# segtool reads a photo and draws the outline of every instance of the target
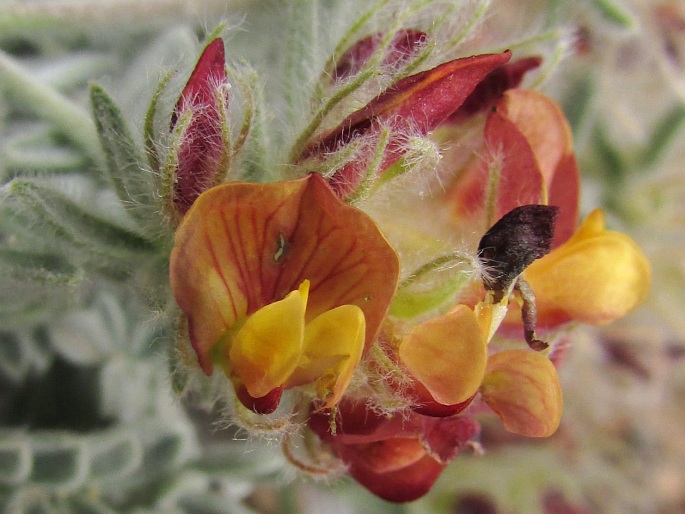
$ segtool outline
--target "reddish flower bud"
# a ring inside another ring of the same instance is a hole
[[[472,91],[491,71],[509,60],[512,53],[507,51],[501,54],[488,54],[453,60],[429,70],[402,79],[387,89],[363,108],[353,113],[334,129],[310,141],[301,153],[300,159],[315,158],[321,159],[357,138],[376,139],[385,126],[390,128],[391,133],[378,170],[379,175],[406,153],[406,148],[403,144],[408,135],[421,136],[426,135],[456,111]],[[371,148],[346,164],[331,177],[330,184],[339,197],[348,198],[362,181],[375,149]]]
[[[226,151],[223,144],[224,119],[222,93],[227,80],[223,41],[218,37],[207,45],[181,94],[171,118],[171,129],[173,130],[182,114],[190,110],[191,118],[177,150],[178,167],[174,178],[173,191],[173,203],[176,210],[183,216],[201,193],[215,184],[215,179]]]

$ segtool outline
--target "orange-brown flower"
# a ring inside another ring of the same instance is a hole
[[[273,401],[274,391],[308,383],[316,384],[316,397],[328,407],[339,401],[366,346],[374,339],[395,289],[399,266],[396,254],[371,220],[362,212],[339,201],[319,175],[312,175],[298,180],[269,184],[230,183],[210,189],[198,198],[177,230],[170,268],[171,283],[176,301],[188,318],[189,336],[203,372],[210,375],[216,362],[237,385],[242,402],[260,411],[248,398],[269,398],[268,405],[260,410],[273,410],[278,402]]]

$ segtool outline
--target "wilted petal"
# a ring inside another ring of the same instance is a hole
[[[344,305],[325,312],[306,325],[304,335],[304,346],[301,358],[296,370],[288,380],[288,387],[313,382],[317,382],[317,394],[320,399],[325,401],[324,408],[337,404],[345,391],[361,358],[364,347],[365,335],[365,316],[359,307],[352,305]]]
[[[304,322],[309,284],[306,280],[298,290],[292,292],[282,300],[266,305],[251,315],[237,333],[226,342],[225,351],[226,375],[236,375],[245,386],[250,396],[254,398],[260,398],[282,385],[294,371],[302,355],[304,336]]]
[[[489,358],[485,376],[481,388],[483,399],[502,420],[506,429],[511,432],[530,437],[547,437],[553,434],[559,426],[562,410],[562,392],[556,370],[548,358],[541,354],[526,350],[509,350],[496,353]]]
[[[555,222],[558,211],[557,207],[542,205],[524,205],[513,209],[500,218],[482,237],[478,246],[478,259],[484,269],[483,282],[486,288],[496,292],[496,302],[505,293],[509,291],[513,282],[533,261],[547,254],[550,250],[554,233]]]
[[[546,256],[535,262],[525,271],[524,276],[536,294],[539,325],[549,325],[570,320],[596,324],[604,324],[623,316],[643,301],[647,294],[651,283],[651,272],[649,262],[634,241],[624,234],[604,229],[604,216],[601,210],[594,210],[569,240]]]
[[[175,126],[180,115],[190,109],[192,117],[177,151],[178,168],[174,178],[173,195],[173,202],[179,213],[184,214],[202,192],[212,186],[221,162],[222,156],[226,150],[223,145],[224,114],[220,111],[222,103],[219,98],[222,88],[227,84],[223,39],[217,38],[208,44],[199,59],[175,107],[171,121],[171,129]]]
[[[471,398],[477,390],[483,377],[487,356],[487,346],[476,317],[472,310],[465,306],[461,305],[445,316],[429,320],[416,326],[400,345],[399,350],[400,361],[409,371],[430,393],[437,402],[446,405],[458,404]]]

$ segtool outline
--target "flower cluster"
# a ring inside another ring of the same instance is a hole
[[[192,347],[197,369],[208,377],[218,370],[235,395],[235,419],[249,430],[251,423],[285,417],[299,424],[300,432],[282,437],[290,461],[304,471],[333,472],[341,462],[352,477],[375,494],[392,501],[410,501],[425,494],[451,459],[478,440],[478,416],[494,411],[508,431],[530,437],[550,437],[561,423],[562,393],[553,358],[560,330],[573,322],[604,324],[621,317],[641,302],[650,287],[650,267],[639,248],[627,236],[606,229],[601,210],[592,211],[579,225],[579,178],[569,127],[560,108],[542,93],[518,88],[526,74],[541,64],[538,57],[513,58],[509,51],[458,58],[421,69],[433,41],[426,31],[406,28],[359,38],[329,63],[316,89],[327,108],[315,114],[292,146],[285,179],[266,183],[241,180],[240,144],[250,137],[249,123],[244,123],[237,141],[231,139],[235,106],[224,59],[224,41],[210,40],[181,94],[171,120],[166,209],[176,229],[170,264],[170,283],[180,311],[179,345]],[[360,108],[347,98],[377,70],[386,70],[383,90]],[[433,184],[430,194],[418,194],[417,179]],[[292,445],[298,435],[308,444]]]

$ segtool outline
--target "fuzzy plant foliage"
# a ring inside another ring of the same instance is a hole
[[[562,383],[573,413],[579,403],[561,365],[580,323],[602,325],[623,317],[646,298],[651,267],[635,240],[605,227],[605,214],[597,209],[579,221],[587,207],[605,206],[608,219],[629,232],[662,200],[655,180],[685,121],[682,84],[661,59],[671,90],[647,122],[644,141],[626,141],[610,122],[617,106],[603,100],[610,85],[594,39],[606,25],[614,42],[638,32],[645,14],[614,0],[588,0],[581,9],[562,2],[417,0],[245,2],[135,2],[8,3],[0,11],[0,511],[11,513],[201,513],[320,512],[323,504],[347,512],[473,512],[580,513],[601,500],[568,462],[563,437],[587,441],[589,431],[568,430],[562,419]],[[591,175],[588,205],[580,205],[579,169]],[[652,194],[642,202],[629,202],[638,176]],[[612,493],[626,477],[611,468]],[[559,428],[560,436],[533,445],[520,437],[549,438]],[[676,13],[659,11],[668,30]]]

